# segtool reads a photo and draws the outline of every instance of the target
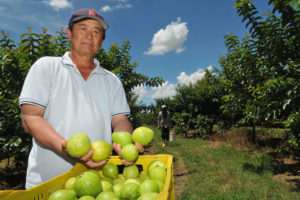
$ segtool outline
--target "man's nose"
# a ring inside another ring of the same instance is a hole
[[[92,37],[92,33],[93,35],[92,31],[87,31],[86,36],[87,39],[91,39]]]

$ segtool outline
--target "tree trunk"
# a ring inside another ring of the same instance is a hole
[[[252,120],[252,129],[251,142],[254,143],[255,143],[256,139],[256,126],[254,120]]]

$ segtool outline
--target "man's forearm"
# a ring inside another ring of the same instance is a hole
[[[122,131],[126,131],[130,133],[132,133],[133,132],[133,128],[130,122],[127,118],[126,116],[117,116],[112,119],[112,124],[113,132]]]
[[[67,156],[66,152],[64,151],[62,147],[63,147],[65,141],[63,137],[58,134],[51,126],[50,124],[46,122],[43,118],[39,116],[23,115],[22,118],[23,125],[26,130],[27,131],[41,144],[47,147],[64,156]]]

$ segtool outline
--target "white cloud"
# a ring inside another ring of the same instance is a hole
[[[179,76],[177,76],[178,84],[183,85],[187,85],[191,83],[193,84],[197,82],[199,80],[203,78],[205,74],[205,70],[201,68],[198,69],[198,70],[190,75],[188,75],[184,72],[181,72]],[[206,68],[210,71],[214,68],[211,65]]]
[[[151,46],[152,45],[149,49],[145,54],[150,55],[162,55],[170,51],[175,50],[178,54],[186,49],[183,47],[183,43],[187,40],[188,31],[187,24],[186,22],[181,22],[181,18],[179,17],[178,17],[176,22],[172,22],[164,28],[166,29],[161,29],[156,33],[155,33],[151,42]]]
[[[148,97],[147,94],[148,96],[148,92],[145,86],[137,86],[139,87],[135,87],[133,91],[137,94],[138,94],[138,100],[141,100]]]
[[[47,3],[51,6],[56,10],[68,8],[72,8],[73,7],[72,3],[67,0],[51,0]]]
[[[175,84],[169,83],[167,80],[166,82],[161,85],[163,86],[153,87],[152,86],[151,96],[149,97],[154,98],[162,98],[171,97],[175,95],[176,93],[175,88],[176,90],[177,85]]]
[[[118,5],[111,6],[107,5],[102,7],[100,10],[102,12],[110,12],[116,10],[130,8],[132,8],[132,5],[130,4],[116,4]],[[125,2],[124,0],[123,2]]]
[[[199,80],[203,78],[205,74],[205,70],[201,68],[200,67],[197,71],[189,75],[188,76],[185,72],[181,72],[177,78],[178,82],[176,84],[170,83],[167,81],[160,86],[158,87],[153,87],[149,90],[144,86],[135,87],[134,90],[139,96],[138,100],[142,100],[148,98],[154,99],[157,98],[163,98],[172,97],[177,94],[176,93],[176,88],[180,85],[187,85],[191,83],[193,84],[197,82],[197,80]],[[210,71],[214,68],[211,65],[206,68]]]

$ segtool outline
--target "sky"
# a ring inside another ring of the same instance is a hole
[[[46,27],[51,35],[62,28],[66,27],[73,11],[80,8],[93,8],[101,14],[109,25],[103,47],[108,51],[110,46],[116,43],[121,46],[123,42],[129,40],[131,44],[130,54],[132,58],[131,62],[137,62],[136,72],[152,77],[161,77],[166,81],[161,87],[137,87],[133,89],[139,96],[139,101],[148,104],[153,103],[155,98],[165,98],[175,96],[177,85],[183,85],[194,83],[203,77],[206,69],[220,68],[219,57],[226,55],[225,35],[232,33],[242,39],[248,31],[234,7],[235,0],[0,0],[0,29],[9,34],[9,38],[18,41],[23,33],[27,32],[27,28],[31,28],[34,33],[42,33],[41,27]],[[269,10],[268,0],[251,0],[261,15]]]

